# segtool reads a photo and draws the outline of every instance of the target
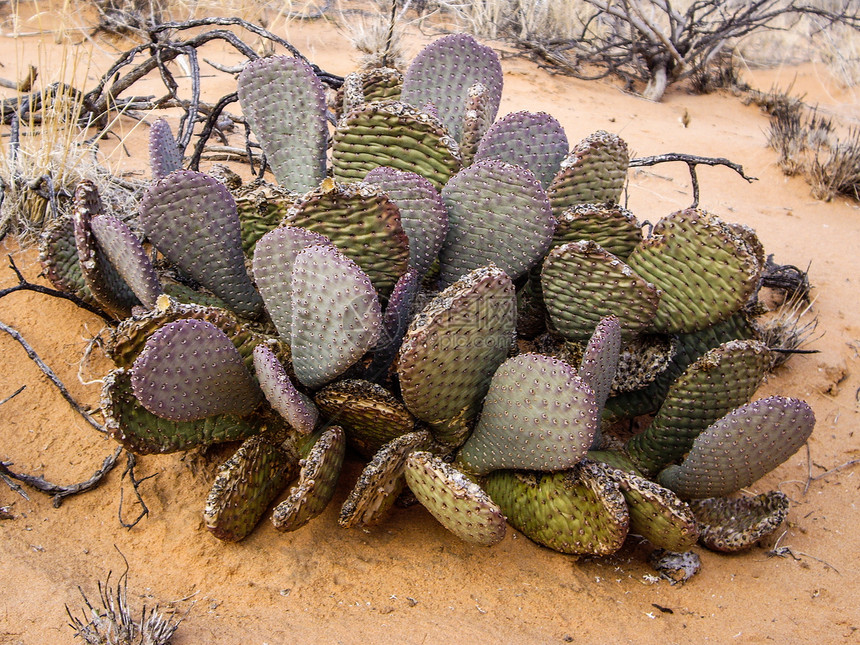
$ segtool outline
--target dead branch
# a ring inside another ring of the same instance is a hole
[[[134,520],[128,523],[123,520],[123,489],[120,487],[120,500],[118,512],[118,518],[121,525],[125,528],[130,529],[137,525],[144,517],[148,515],[149,510],[144,501],[139,490],[140,484],[149,479],[155,477],[157,473],[138,479],[135,477],[136,457],[132,452],[126,452],[127,462],[126,467],[121,476],[121,482],[127,474],[132,485],[137,501],[141,508],[140,512]]]
[[[733,170],[749,183],[758,179],[747,175],[741,165],[724,158],[712,158],[680,153],[668,153],[660,155],[631,159],[629,163],[629,167],[645,167],[670,162],[683,162],[687,164],[691,177],[693,196],[693,202],[689,208],[696,208],[700,202],[699,185],[696,170],[696,165],[725,166]]]
[[[53,496],[52,503],[55,508],[59,508],[65,498],[88,491],[98,486],[109,472],[114,468],[123,448],[119,445],[110,456],[105,458],[100,468],[86,481],[70,485],[59,485],[49,482],[40,476],[35,476],[22,473],[16,473],[8,469],[12,462],[0,462],[0,475],[17,480],[39,491]]]
[[[98,316],[108,323],[113,323],[114,319],[97,307],[85,301],[73,294],[32,283],[26,280],[23,275],[17,267],[11,255],[8,256],[10,267],[20,282],[16,285],[0,290],[0,298],[18,291],[30,291],[50,296],[67,300],[73,303],[77,306]]]
[[[84,410],[70,394],[66,388],[50,367],[44,363],[35,351],[25,340],[18,331],[2,322],[0,322],[0,331],[4,331],[20,344],[30,358],[48,378],[60,392],[63,397],[77,413],[83,417],[91,426],[102,434],[106,434],[107,430],[92,417],[89,413]]]

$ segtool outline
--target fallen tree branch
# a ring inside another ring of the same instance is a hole
[[[98,316],[108,323],[113,323],[114,319],[97,307],[85,301],[73,294],[32,283],[26,280],[23,275],[17,267],[11,255],[8,255],[11,270],[15,273],[19,281],[17,285],[0,290],[0,298],[18,291],[30,291],[50,296],[67,300],[79,307]]]
[[[128,475],[141,510],[137,517],[131,523],[123,521],[123,489],[120,487],[120,501],[118,511],[118,518],[121,525],[125,528],[130,529],[137,525],[144,517],[148,515],[149,510],[144,501],[139,490],[140,484],[149,479],[156,477],[157,472],[137,480],[135,473],[136,461],[136,456],[131,452],[126,452],[127,462],[126,467],[121,476],[121,482]]]
[[[102,434],[106,434],[107,430],[92,417],[89,413],[84,410],[70,394],[66,388],[50,367],[44,363],[35,351],[24,339],[18,331],[11,327],[0,321],[0,331],[4,331],[8,334],[22,346],[27,354],[60,392],[63,397],[77,413],[83,417],[90,425]]]
[[[733,170],[749,183],[756,181],[756,177],[748,176],[741,165],[724,158],[712,158],[680,153],[669,153],[660,155],[631,159],[628,167],[646,167],[669,162],[682,162],[687,164],[691,176],[693,195],[693,202],[690,208],[697,208],[700,199],[698,178],[696,172],[696,165],[725,166]]]
[[[0,475],[20,481],[39,491],[53,496],[52,504],[55,508],[59,508],[66,497],[82,493],[97,487],[115,466],[123,448],[119,445],[112,454],[105,458],[100,468],[86,481],[66,486],[54,484],[41,477],[11,471],[8,467],[12,462],[0,462]]]

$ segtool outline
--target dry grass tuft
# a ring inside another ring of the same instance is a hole
[[[824,117],[815,110],[808,110],[802,101],[777,92],[770,92],[760,104],[772,114],[767,136],[768,145],[779,153],[778,164],[785,174],[790,176],[800,174],[806,176],[812,187],[813,197],[827,202],[840,194],[860,201],[860,130],[854,128],[841,135],[839,126],[830,118]]]
[[[173,615],[167,617],[160,612],[158,606],[150,610],[145,606],[141,609],[139,621],[134,619],[128,604],[128,575],[126,570],[114,587],[110,583],[110,573],[104,584],[98,582],[100,606],[94,606],[79,587],[85,605],[82,618],[75,616],[67,605],[66,610],[70,621],[69,626],[75,630],[75,636],[80,638],[89,645],[168,645],[185,616],[176,619]]]

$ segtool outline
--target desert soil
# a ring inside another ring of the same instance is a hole
[[[205,530],[200,514],[216,462],[187,454],[141,457],[136,475],[153,477],[140,486],[150,514],[129,531],[117,521],[121,493],[126,521],[138,513],[128,481],[121,478],[125,458],[99,488],[53,507],[49,498],[32,490],[27,502],[0,481],[0,506],[9,506],[14,519],[0,521],[0,643],[75,643],[64,611],[82,607],[78,586],[97,600],[97,583],[113,570],[114,581],[128,559],[131,607],[158,605],[188,613],[174,640],[177,645],[212,643],[675,643],[818,643],[859,642],[860,544],[857,499],[860,475],[855,465],[824,473],[858,457],[860,369],[860,310],[857,299],[860,270],[860,208],[850,200],[815,201],[804,179],[784,177],[766,143],[767,116],[727,92],[695,97],[680,87],[658,105],[625,93],[610,82],[581,82],[547,73],[529,61],[507,56],[501,114],[524,109],[548,111],[562,122],[572,143],[600,128],[620,133],[636,156],[681,152],[733,159],[759,180],[749,184],[727,168],[700,168],[701,206],[728,220],[752,226],[777,262],[809,268],[821,336],[811,346],[820,353],[794,357],[769,378],[756,397],[779,394],[807,399],[816,413],[817,427],[806,449],[749,489],[753,494],[778,488],[792,499],[788,522],[773,536],[745,553],[726,557],[697,547],[702,571],[683,587],[657,580],[646,561],[649,546],[632,537],[620,553],[608,558],[579,560],[539,547],[513,530],[493,549],[458,542],[419,505],[399,511],[384,524],[368,531],[339,529],[336,514],[362,464],[349,459],[334,501],[323,515],[296,533],[280,534],[265,519],[249,538],[238,544],[221,544]],[[14,340],[0,333],[0,401],[24,384],[27,388],[0,409],[0,457],[14,468],[65,484],[86,479],[115,447],[75,414]],[[77,365],[88,340],[102,329],[100,320],[66,302],[32,293],[16,293],[0,300],[0,321],[17,328],[80,402],[98,406],[100,384],[79,382]],[[857,93],[840,88],[819,65],[745,73],[745,80],[764,90],[777,83],[857,125],[860,120]],[[630,171],[629,206],[640,219],[653,221],[692,202],[689,174],[681,163]],[[344,75],[355,67],[357,57],[342,33],[326,24],[300,24],[282,33],[324,70]],[[50,38],[0,38],[1,60],[26,63],[53,47]],[[36,251],[8,238],[1,243],[30,280],[42,282]],[[233,79],[206,69],[206,96],[218,97],[232,90]],[[145,126],[129,139],[130,167],[145,168]],[[92,80],[111,62],[116,51],[101,43],[88,74]],[[84,381],[98,379],[110,366],[96,355],[84,368]],[[238,57],[217,48],[206,55],[232,65]],[[4,260],[0,269],[0,288],[16,283]],[[408,41],[413,55],[429,37],[416,35]],[[795,556],[771,557],[776,540]],[[9,63],[0,75],[14,77]]]

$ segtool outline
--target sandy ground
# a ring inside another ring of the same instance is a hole
[[[776,261],[810,268],[822,336],[813,343],[819,354],[794,357],[768,380],[757,396],[777,393],[806,399],[816,411],[817,427],[809,443],[811,465],[804,449],[750,489],[756,493],[779,488],[794,502],[779,546],[789,547],[796,557],[768,557],[779,534],[745,553],[728,557],[697,548],[703,564],[700,574],[683,587],[655,581],[645,560],[649,547],[632,538],[620,553],[605,559],[576,559],[539,547],[512,530],[500,545],[488,549],[460,543],[418,506],[398,511],[386,524],[369,531],[340,529],[336,514],[361,466],[350,459],[333,503],[322,516],[295,534],[279,534],[266,520],[241,544],[221,544],[204,530],[200,514],[214,465],[187,455],[142,457],[137,475],[156,475],[141,486],[151,514],[131,530],[122,529],[117,519],[120,495],[124,489],[126,520],[137,514],[120,465],[96,491],[69,499],[59,508],[35,491],[26,502],[0,482],[0,506],[11,506],[12,520],[0,521],[0,643],[74,643],[64,607],[80,608],[79,586],[94,599],[97,581],[123,570],[122,552],[129,564],[131,606],[162,604],[190,611],[174,640],[178,645],[212,643],[633,643],[819,643],[860,642],[858,471],[853,465],[822,477],[822,473],[858,457],[858,392],[860,382],[860,310],[856,305],[860,272],[860,210],[855,202],[815,202],[804,179],[783,177],[765,143],[766,116],[728,94],[697,96],[675,89],[658,105],[624,93],[608,82],[586,83],[551,75],[520,58],[505,59],[505,85],[501,114],[522,109],[550,111],[565,127],[572,143],[600,128],[621,133],[637,156],[677,151],[733,159],[759,180],[750,185],[726,168],[700,168],[702,206],[729,220],[753,226]],[[85,479],[115,447],[78,418],[10,337],[0,334],[0,401],[24,384],[27,389],[0,408],[0,459],[14,461],[14,468],[66,484]],[[0,300],[0,320],[18,329],[80,401],[97,404],[100,385],[78,383],[78,362],[87,340],[101,329],[100,320],[66,303],[33,293],[17,293]],[[630,172],[629,205],[639,218],[654,220],[691,202],[689,177],[682,163]],[[746,79],[765,90],[775,81],[858,123],[858,97],[839,88],[820,67],[810,66],[747,74]],[[323,69],[342,74],[352,70],[356,58],[342,35],[325,24],[291,26],[286,36]],[[37,279],[36,253],[7,238],[1,245],[32,280]],[[34,55],[35,41],[0,40],[3,61]],[[213,97],[230,91],[230,80],[206,80]],[[88,378],[99,378],[109,367],[97,358],[86,370]],[[93,78],[114,55],[103,51],[88,74]],[[143,160],[143,141],[132,139],[133,164]],[[16,281],[2,261],[0,288]],[[424,40],[411,41],[413,54]]]

